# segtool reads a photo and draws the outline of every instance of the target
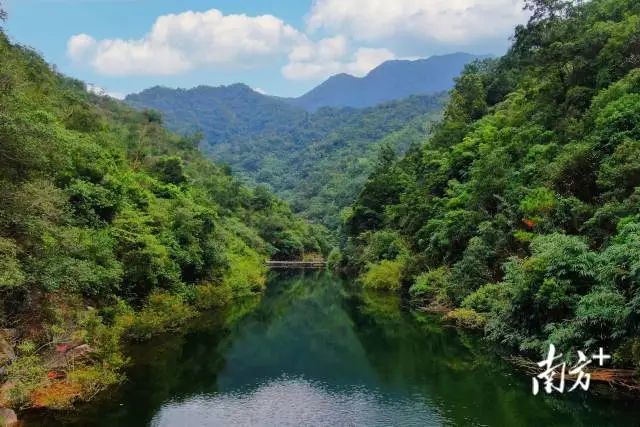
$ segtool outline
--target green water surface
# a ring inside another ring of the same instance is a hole
[[[441,426],[640,426],[640,409],[638,403],[607,400],[585,393],[557,396],[532,396],[530,377],[513,369],[477,337],[441,325],[436,317],[403,309],[399,297],[362,291],[323,272],[282,272],[271,275],[265,296],[245,300],[226,312],[203,316],[185,333],[167,335],[130,349],[132,364],[125,384],[73,413],[28,413],[24,426],[250,426]]]

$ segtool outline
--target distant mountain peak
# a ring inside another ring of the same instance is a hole
[[[466,64],[478,59],[485,59],[488,55],[476,55],[460,52],[450,54],[438,55],[420,59],[401,59],[386,61],[372,70],[365,77],[357,77],[343,73],[332,76],[316,87],[300,97],[289,101],[293,104],[312,111],[324,106],[337,107],[355,107],[360,108],[367,107],[413,95],[427,95],[449,90],[453,87],[454,78],[458,76]]]

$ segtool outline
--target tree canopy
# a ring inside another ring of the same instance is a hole
[[[458,79],[442,119],[427,142],[410,150],[404,157],[373,170],[345,221],[347,239],[343,248],[345,266],[367,278],[389,267],[389,257],[371,249],[381,234],[394,236],[395,244],[409,250],[390,259],[404,265],[399,280],[417,304],[445,306],[484,330],[487,337],[525,352],[540,354],[550,341],[569,350],[602,346],[615,352],[615,363],[620,366],[640,366],[640,314],[637,303],[640,297],[638,244],[640,173],[640,3],[632,0],[594,0],[589,2],[527,1],[525,7],[534,13],[529,23],[516,29],[511,48],[503,58],[470,64]]]

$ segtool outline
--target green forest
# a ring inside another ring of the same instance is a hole
[[[376,300],[408,301],[412,311],[392,313],[406,325],[419,310],[441,314],[442,321],[473,333],[510,354],[539,359],[551,342],[568,353],[605,347],[613,354],[612,367],[640,371],[640,2],[636,0],[526,0],[524,4],[532,18],[516,28],[506,55],[469,62],[449,93],[414,96],[366,108],[321,108],[311,113],[258,94],[245,85],[233,85],[218,94],[231,104],[204,105],[216,88],[198,87],[189,94],[156,87],[122,101],[90,92],[84,82],[61,74],[36,51],[13,41],[1,27],[7,15],[0,10],[0,407],[21,411],[33,408],[68,409],[126,381],[127,345],[179,330],[202,313],[242,306],[242,297],[261,296],[267,285],[268,261],[326,260],[328,270],[362,289],[369,301],[368,318],[390,316],[391,309]],[[287,300],[299,319],[342,310],[338,291],[320,299]],[[309,280],[286,278],[301,294],[323,294]],[[460,365],[470,372],[474,364],[463,357],[471,339],[455,347]],[[333,350],[329,341],[302,329],[317,348]],[[352,309],[340,325],[357,324],[358,307]],[[278,344],[271,354],[259,354],[258,361],[277,359]],[[429,344],[403,341],[403,351]],[[254,337],[271,333],[256,326]],[[317,301],[334,301],[336,307],[326,307]],[[383,348],[375,351],[381,361],[387,354]],[[378,343],[378,336],[367,336],[367,342]],[[286,309],[274,303],[280,316]]]
[[[183,135],[201,134],[204,138],[201,147],[206,155],[229,166],[250,185],[263,185],[290,203],[293,211],[313,222],[326,226],[336,243],[343,211],[354,202],[368,175],[372,172],[377,153],[382,146],[390,146],[398,153],[403,153],[413,144],[423,142],[435,121],[439,119],[446,97],[444,93],[413,96],[363,109],[324,107],[312,113],[291,105],[284,99],[262,95],[242,83],[220,88],[199,87],[189,90],[179,90],[157,87],[127,97],[126,102],[137,108],[154,108],[161,112],[169,128]]]
[[[31,406],[66,407],[72,400],[89,398],[104,388],[121,380],[120,369],[125,362],[120,343],[126,339],[143,339],[177,327],[197,311],[225,305],[234,297],[261,291],[266,281],[265,259],[300,259],[306,254],[327,252],[325,231],[294,216],[288,206],[263,188],[249,189],[228,173],[228,169],[211,163],[199,153],[197,139],[176,136],[164,129],[158,112],[136,111],[110,98],[88,94],[83,83],[58,74],[36,52],[11,42],[0,32],[0,276],[0,322],[3,328],[1,357],[14,361],[7,367],[3,398],[14,409]],[[42,379],[56,366],[56,346],[68,344],[92,349],[91,362],[75,364],[65,375],[69,380],[63,390],[54,388]],[[4,347],[15,335],[21,339],[16,352]]]
[[[533,16],[527,25],[516,28],[513,44],[504,58],[474,63],[458,78],[442,119],[427,142],[398,159],[390,149],[381,152],[374,170],[343,223],[346,236],[342,253],[333,252],[330,260],[358,277],[366,287],[406,291],[415,305],[448,312],[447,319],[461,326],[480,329],[488,339],[527,355],[542,355],[550,342],[565,350],[604,347],[614,351],[614,365],[640,368],[640,68],[640,3],[634,0],[595,0],[577,5],[569,1],[527,1]]]

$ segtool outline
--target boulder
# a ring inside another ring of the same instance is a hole
[[[89,356],[93,349],[90,345],[86,344],[75,346],[72,344],[67,343],[57,345],[52,353],[46,358],[45,365],[46,368],[53,371],[62,370],[66,369],[69,363],[77,362]]]
[[[66,352],[65,355],[68,362],[75,361],[86,357],[94,350],[87,344],[82,344],[71,349]]]
[[[16,414],[13,410],[6,408],[0,408],[0,427],[18,427],[18,419]]]

